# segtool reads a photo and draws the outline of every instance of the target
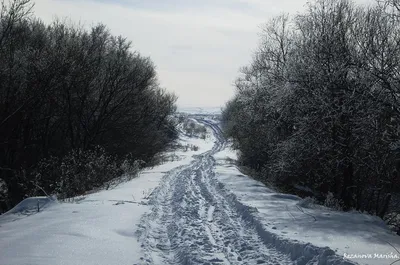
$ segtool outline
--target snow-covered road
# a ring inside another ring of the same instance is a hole
[[[231,194],[226,191],[216,178],[214,170],[215,162],[213,155],[224,147],[224,143],[219,132],[219,128],[210,121],[198,120],[213,129],[217,137],[212,149],[197,156],[190,164],[177,168],[165,176],[160,185],[155,191],[151,200],[153,207],[151,211],[143,217],[139,232],[139,237],[144,251],[143,264],[290,264],[294,263],[288,255],[280,252],[272,245],[264,243],[255,226],[249,226],[243,211],[237,208],[237,204]]]
[[[0,216],[0,265],[128,265],[253,264],[342,265],[359,264],[388,265],[400,258],[395,248],[400,249],[400,237],[393,234],[379,218],[362,213],[334,211],[323,206],[311,204],[294,195],[279,193],[241,173],[235,164],[236,154],[224,140],[217,121],[207,115],[189,115],[189,120],[207,127],[207,138],[193,137],[186,134],[181,125],[180,148],[167,152],[165,163],[142,171],[139,176],[112,189],[103,190],[62,203],[55,201],[48,203],[48,198],[31,198],[22,202],[8,213]],[[41,211],[37,214],[36,205],[40,204]]]

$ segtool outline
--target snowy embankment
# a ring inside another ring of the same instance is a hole
[[[182,137],[181,144],[202,145],[198,151],[177,151],[172,153],[180,157],[180,161],[172,161],[141,172],[140,176],[111,190],[106,190],[75,199],[73,203],[64,203],[48,200],[47,198],[31,198],[23,202],[7,214],[0,216],[0,264],[9,265],[54,265],[58,264],[85,265],[136,264],[140,262],[141,248],[135,236],[141,216],[152,209],[148,204],[149,198],[154,190],[160,183],[165,173],[184,164],[188,164],[193,160],[193,156],[212,148],[214,142],[210,140]],[[38,199],[41,211],[37,214],[37,203]]]
[[[289,253],[294,260],[300,258],[308,259],[314,256],[319,256],[320,262],[316,264],[346,264],[343,258],[346,256],[348,261],[364,264],[388,265],[400,258],[400,254],[396,251],[400,249],[400,237],[393,234],[386,226],[382,220],[377,217],[355,212],[348,213],[336,211],[320,206],[315,205],[294,195],[276,193],[260,182],[243,175],[234,164],[228,162],[236,160],[236,153],[228,147],[215,155],[216,163],[216,173],[220,182],[224,184],[225,188],[234,194],[233,199],[237,206],[255,227],[259,230],[261,235],[267,243],[271,243],[284,252]],[[251,214],[247,214],[251,208]]]

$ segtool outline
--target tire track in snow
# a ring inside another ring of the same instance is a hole
[[[273,247],[264,243],[253,226],[249,225],[232,202],[230,195],[217,180],[214,170],[215,162],[212,155],[224,148],[224,144],[219,127],[211,122],[199,119],[198,122],[205,124],[213,130],[217,140],[212,149],[198,156],[188,165],[177,168],[169,172],[163,179],[161,184],[153,193],[150,199],[152,211],[144,216],[137,232],[144,254],[140,264],[210,264],[294,264],[288,256],[278,251]]]

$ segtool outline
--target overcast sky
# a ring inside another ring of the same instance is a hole
[[[62,18],[68,17],[75,22],[80,22],[88,26],[101,22],[107,25],[115,35],[123,35],[132,41],[134,48],[146,56],[150,56],[156,65],[161,85],[179,96],[178,105],[182,107],[216,107],[221,106],[233,96],[234,90],[233,83],[238,74],[239,68],[249,63],[253,52],[257,46],[260,27],[272,17],[283,12],[294,14],[304,9],[306,0],[36,0],[35,14],[47,22],[51,22],[55,17]],[[374,0],[356,0],[361,3],[370,3]]]

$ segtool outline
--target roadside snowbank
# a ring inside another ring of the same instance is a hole
[[[27,198],[22,201],[14,207],[7,212],[0,216],[0,223],[3,222],[15,221],[22,218],[38,213],[45,210],[50,207],[58,204],[56,197],[30,197],[32,198]]]
[[[400,250],[400,237],[394,235],[378,217],[354,212],[345,213],[331,210],[321,206],[315,207],[303,201],[297,196],[277,193],[260,182],[243,175],[234,164],[228,162],[236,159],[235,152],[227,148],[213,156],[216,160],[216,172],[219,180],[227,189],[233,193],[232,202],[243,212],[243,216],[256,227],[265,242],[273,244],[279,249],[291,255],[293,260],[297,260],[298,264],[315,264],[306,262],[314,257],[318,257],[318,264],[353,264],[349,262],[356,262],[360,264],[389,264],[395,261],[397,256],[400,260],[400,256],[390,244]],[[344,256],[348,258],[346,262]]]
[[[201,153],[212,147],[213,143],[185,137],[181,137],[182,144],[192,144],[201,146],[198,151],[180,151],[172,152],[181,159],[174,161],[145,170],[136,178],[128,182],[121,184],[110,190],[105,190],[82,197],[73,198],[73,203],[58,203],[45,197],[27,199],[23,201],[8,213],[0,216],[0,264],[15,265],[27,264],[32,265],[78,265],[141,264],[142,250],[135,235],[141,216],[150,210],[148,203],[150,194],[159,184],[165,173],[193,160],[193,156]],[[39,200],[40,212],[37,212],[37,204]]]

